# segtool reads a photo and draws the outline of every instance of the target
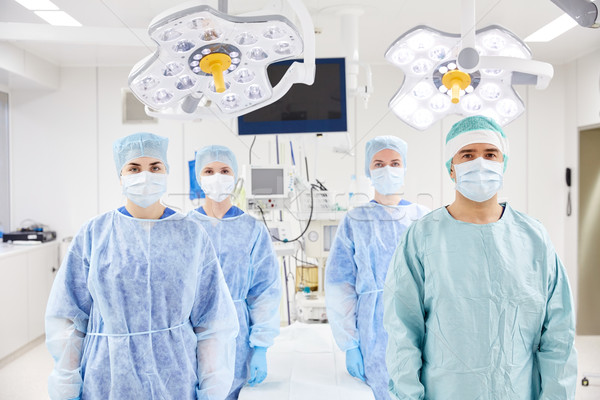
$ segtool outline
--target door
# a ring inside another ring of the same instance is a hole
[[[600,335],[600,284],[600,128],[580,132],[580,160],[579,171],[580,181],[579,208],[578,295],[577,335]]]

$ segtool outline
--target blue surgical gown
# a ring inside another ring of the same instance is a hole
[[[382,325],[383,311],[382,291],[389,263],[400,240],[409,225],[428,212],[427,208],[403,200],[398,206],[386,206],[371,202],[353,209],[346,214],[340,223],[327,261],[325,276],[325,291],[327,315],[335,341],[343,352],[359,346],[364,360],[366,382],[371,388],[377,400],[388,399],[388,375],[385,363],[385,352],[387,337]]]
[[[207,216],[202,208],[193,211],[189,214],[206,230],[213,244],[236,308],[240,329],[236,345],[236,357],[235,378],[227,399],[237,399],[240,391],[249,378],[249,363],[253,347],[270,347],[279,333],[280,320],[279,307],[281,299],[281,284],[279,264],[268,231],[262,223],[233,205],[221,220]]]
[[[574,345],[575,326],[572,299],[565,270],[556,254],[546,231],[538,221],[505,205],[504,215],[496,222],[478,225],[455,220],[444,207],[437,209],[409,228],[391,263],[384,292],[384,325],[389,334],[387,362],[391,380],[390,391],[393,399],[468,400],[573,400],[575,393],[577,360]]]
[[[233,378],[234,345],[238,329],[235,308],[210,241],[205,231],[189,218],[179,213],[165,216],[159,220],[136,219],[114,210],[94,218],[84,225],[73,240],[53,284],[46,312],[46,344],[55,361],[55,366],[49,379],[49,393],[52,400],[78,398],[85,400],[157,399],[224,399]]]

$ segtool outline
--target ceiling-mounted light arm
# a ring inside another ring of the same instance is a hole
[[[457,58],[457,62],[460,70],[469,73],[476,71],[479,67],[479,54],[475,48],[476,25],[475,4],[475,0],[461,0],[461,7],[462,14],[461,19],[461,48]]]
[[[461,0],[461,9],[462,13],[461,18],[461,48],[470,47],[475,48],[476,17],[475,8],[475,0]]]
[[[228,14],[228,0],[219,0],[218,5],[218,10],[223,13],[226,14]]]
[[[355,93],[358,88],[358,78],[360,66],[359,61],[359,18],[364,12],[363,8],[355,7],[348,7],[338,12],[340,13],[341,19],[341,34],[344,39],[344,54],[346,61],[347,88],[350,93]]]
[[[499,69],[512,71],[518,75],[513,76],[512,84],[535,84],[536,89],[543,89],[547,88],[554,74],[554,70],[551,64],[540,61],[501,56],[481,56],[479,66],[482,69]]]
[[[304,49],[303,56],[304,60],[302,73],[298,72],[298,76],[302,83],[309,85],[314,84],[315,66],[315,43],[314,24],[311,16],[307,9],[304,5],[301,0],[287,0],[293,10],[296,14],[299,20],[301,26],[304,44]],[[290,69],[297,63],[293,63]]]
[[[600,21],[598,21],[599,14],[598,9],[595,3],[588,0],[550,0],[575,20],[581,27],[596,28],[600,27]]]
[[[343,53],[346,60],[346,87],[349,95],[354,95],[358,96],[363,100],[365,108],[367,108],[369,98],[373,91],[372,76],[372,72],[369,64],[360,62],[359,41],[359,19],[365,12],[364,8],[359,6],[346,6],[338,9],[335,13],[341,17],[341,35],[344,39],[343,43],[344,47]],[[359,77],[361,68],[364,68],[366,75],[366,85],[359,87]]]
[[[373,81],[372,76],[372,70],[370,64],[360,63],[361,67],[365,68],[366,74],[366,85],[360,89],[360,92],[358,93],[363,100],[365,109],[369,108],[368,107],[368,102],[371,95],[374,91]]]

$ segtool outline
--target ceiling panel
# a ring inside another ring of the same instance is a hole
[[[144,56],[153,51],[153,45],[144,34],[151,20],[160,13],[175,6],[181,6],[182,2],[173,0],[53,0],[57,5],[82,23],[86,29],[70,28],[66,34],[64,28],[45,27],[39,31],[26,24],[46,24],[35,15],[12,0],[0,0],[0,38],[61,66],[132,65]],[[446,32],[461,33],[461,1],[455,0],[381,0],[377,1],[367,0],[344,1],[338,0],[305,0],[315,24],[323,33],[316,35],[318,56],[343,56],[342,45],[345,39],[341,37],[340,13],[352,7],[362,9],[364,13],[360,18],[359,31],[360,39],[359,46],[361,61],[374,64],[384,63],[383,54],[390,44],[400,35],[416,25],[424,24]],[[475,13],[478,29],[493,24],[501,25],[523,38],[560,15],[561,11],[549,0],[477,0]],[[550,43],[530,44],[535,59],[556,64],[564,63],[600,48],[600,31],[577,27]],[[228,5],[231,15],[256,11],[273,1],[265,0],[231,0]],[[210,0],[202,3],[218,8],[218,0]],[[23,24],[20,30],[14,23]]]

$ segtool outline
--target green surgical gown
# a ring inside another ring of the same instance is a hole
[[[497,222],[479,225],[455,220],[443,206],[409,227],[390,264],[384,290],[384,326],[389,335],[386,358],[390,380],[390,394],[393,399],[468,400],[561,400],[574,399],[577,370],[577,358],[574,346],[575,329],[573,304],[566,273],[541,223],[505,205],[504,215]]]

